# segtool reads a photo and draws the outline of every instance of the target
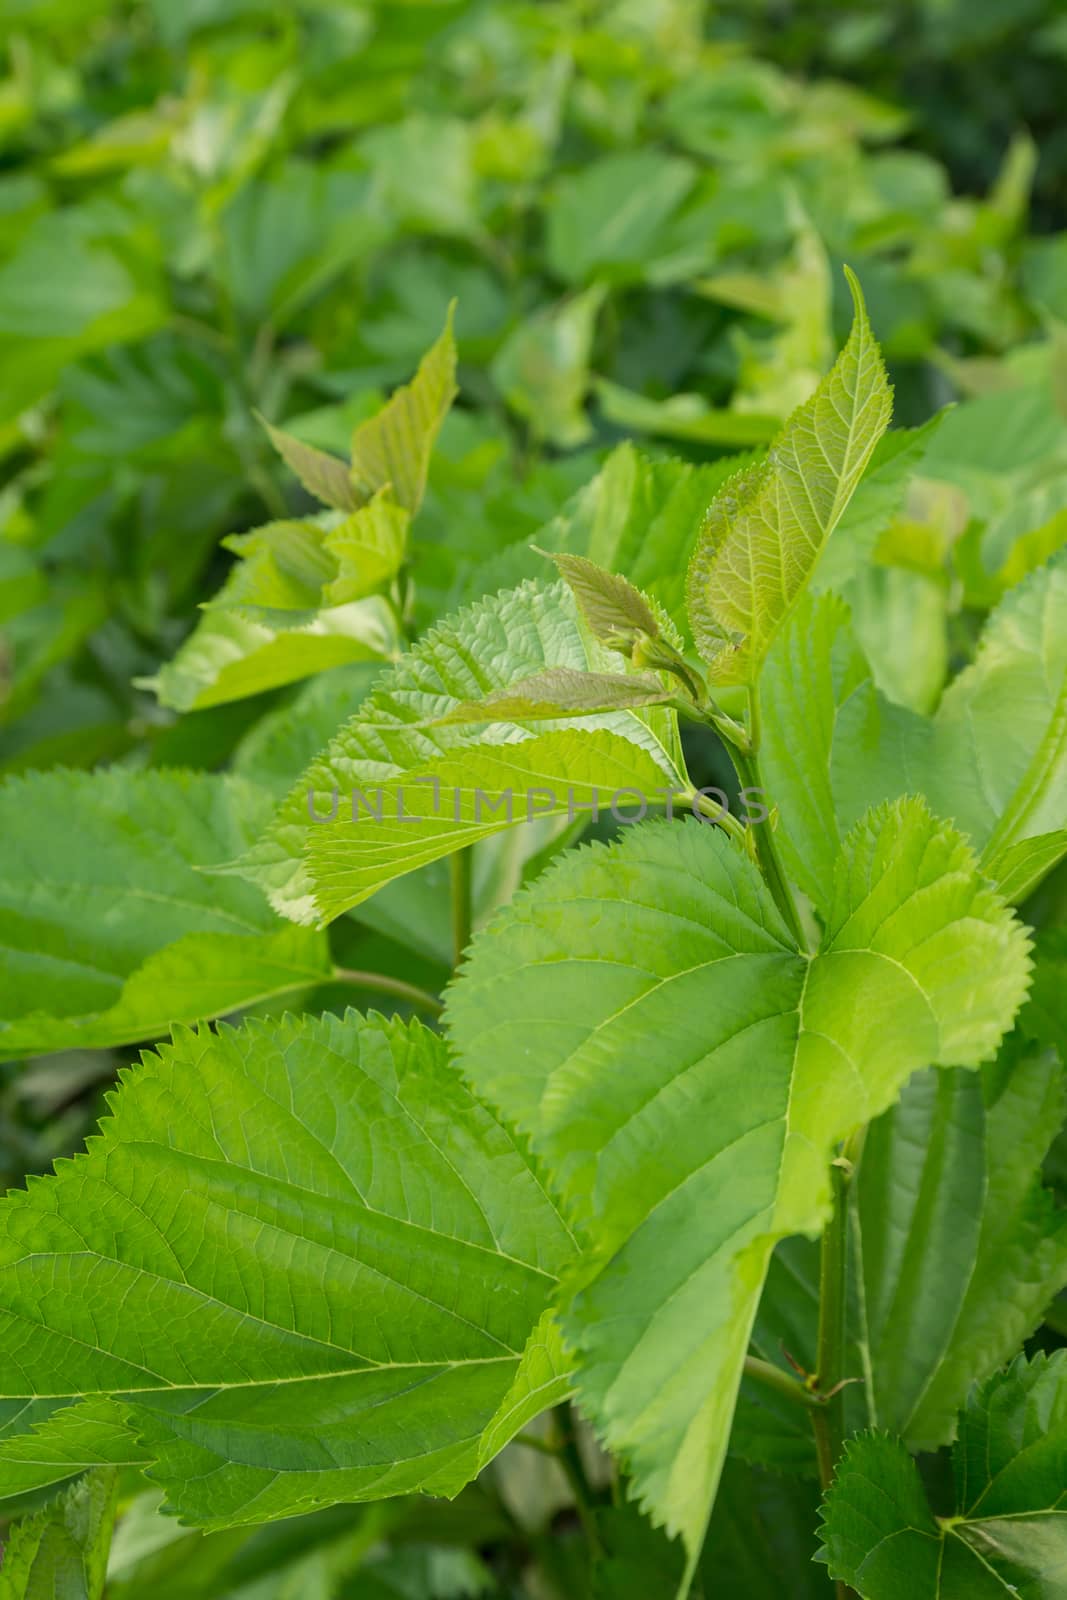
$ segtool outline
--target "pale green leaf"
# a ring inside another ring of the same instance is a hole
[[[829,1206],[828,1164],[836,1142],[891,1104],[911,1072],[928,1063],[975,1064],[993,1051],[1025,993],[1029,960],[1024,932],[976,875],[974,859],[960,837],[912,800],[874,812],[848,837],[839,862],[821,951],[812,959],[797,951],[753,862],[711,827],[663,824],[631,829],[617,845],[569,855],[544,875],[478,940],[448,1002],[450,1024],[466,1077],[529,1136],[592,1239],[592,1251],[567,1282],[562,1314],[564,1336],[577,1357],[576,1388],[590,1416],[633,1473],[635,1492],[656,1517],[698,1550],[717,1482],[750,1330],[772,1246],[785,1235],[819,1232]]]
[[[380,412],[356,427],[351,441],[352,480],[365,500],[388,486],[397,505],[413,516],[422,502],[432,448],[455,396],[456,350],[453,328],[454,302],[449,308],[443,332],[421,360],[413,381],[395,391]]]
[[[687,789],[675,715],[667,708],[648,707],[603,712],[531,733],[518,720],[474,726],[444,722],[457,707],[546,669],[621,671],[621,658],[589,638],[570,592],[561,581],[551,586],[529,584],[478,603],[426,634],[302,776],[261,841],[235,867],[265,888],[277,909],[297,921],[319,921],[339,915],[403,873],[532,817],[583,815],[595,801],[606,810],[617,793],[627,790],[629,801]]]
[[[314,521],[276,521],[242,534],[228,536],[222,543],[241,558],[218,593],[203,609],[254,607],[270,616],[270,612],[313,612],[320,606],[323,587],[337,575],[337,564],[324,547],[324,529]]]
[[[329,506],[351,514],[388,487],[397,506],[410,515],[418,511],[424,492],[432,447],[457,391],[455,383],[456,351],[453,330],[454,305],[449,308],[444,331],[422,358],[413,381],[397,389],[377,414],[356,426],[351,439],[351,466],[265,422],[273,444],[310,493]]]
[[[856,309],[852,332],[840,358],[813,396],[793,415],[763,462],[730,479],[710,508],[690,565],[687,587],[689,618],[698,647],[710,666],[712,679],[721,683],[749,683],[757,677],[768,648],[808,581],[823,546],[846,507],[890,418],[891,394],[857,283],[849,277]]]
[[[822,1533],[830,1575],[854,1586],[868,1600],[1001,1600],[1010,1594],[1021,1600],[1055,1600],[1067,1583],[1067,1354],[1061,1350],[1052,1357],[1019,1358],[1007,1373],[994,1377],[973,1394],[961,1419],[953,1459],[956,1502],[953,1516],[934,1518],[916,1465],[901,1443],[882,1434],[865,1434],[849,1442],[824,1504]]]
[[[350,662],[394,659],[399,646],[395,613],[378,595],[316,611],[310,619],[278,620],[233,608],[229,592],[220,595],[217,606],[207,611],[170,662],[163,665],[154,677],[138,680],[138,686],[155,691],[161,703],[180,711],[201,709],[254,695]]]
[[[202,1525],[256,1523],[324,1504],[412,1492],[454,1493],[478,1471],[484,1430],[492,1424],[498,1448],[510,1434],[500,1409],[508,1401],[520,1426],[533,1392],[559,1393],[545,1369],[554,1344],[541,1320],[558,1274],[574,1254],[573,1238],[522,1149],[463,1087],[438,1037],[427,1029],[350,1014],[186,1033],[125,1075],[100,1135],[81,1156],[5,1203],[0,1241],[0,1342],[5,1397],[113,1396],[178,1514]]]
[[[33,1516],[15,1524],[6,1542],[0,1574],[0,1600],[103,1600],[108,1556],[117,1503],[117,1476],[112,1470],[90,1473]]]
[[[396,575],[405,559],[410,513],[392,500],[385,489],[373,496],[367,504],[353,515],[326,532],[323,543],[325,551],[337,561],[338,573],[325,585],[322,602],[330,607],[362,598],[381,588]]]
[[[0,889],[4,920],[0,957],[6,1000],[0,1031],[0,1056],[145,1040],[166,1032],[171,1023],[218,1015],[274,994],[297,990],[322,981],[331,971],[325,940],[277,921],[251,886],[207,876],[198,869],[227,860],[256,839],[269,814],[269,796],[243,780],[200,774],[115,769],[95,774],[54,771],[9,780],[0,790],[0,827],[5,843]]]

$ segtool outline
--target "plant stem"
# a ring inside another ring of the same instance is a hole
[[[334,980],[343,982],[394,996],[438,1017],[443,1011],[442,1003],[427,991],[404,980],[384,974],[335,966],[331,975]]]
[[[758,861],[773,897],[800,949],[805,951],[807,943],[793,894],[777,851],[772,816],[765,821],[752,825]],[[747,750],[732,746],[730,750],[742,787],[756,789],[762,795],[764,791],[759,753],[762,728],[758,688],[752,685],[749,690],[749,733]]]
[[[551,1421],[558,1459],[574,1498],[576,1510],[593,1554],[602,1554],[602,1544],[596,1523],[593,1492],[587,1476],[578,1445],[570,1401],[564,1401],[553,1408]]]
[[[843,1156],[832,1164],[833,1212],[823,1232],[820,1248],[819,1311],[816,1384],[824,1397],[819,1408],[811,1413],[820,1481],[824,1495],[831,1485],[844,1440],[844,1361],[846,1342],[848,1217],[848,1192],[853,1169],[851,1160]],[[835,1600],[853,1600],[854,1591],[839,1579],[835,1583]],[[848,1149],[857,1153],[866,1129],[861,1129]]]
[[[825,1403],[818,1395],[777,1366],[760,1358],[749,1355],[744,1360],[744,1373],[766,1387],[794,1403],[810,1409],[820,1409]]]
[[[451,881],[451,920],[453,955],[453,969],[458,968],[464,952],[471,940],[472,928],[472,881],[473,847],[467,846],[453,853],[450,859]]]
[[[843,1442],[844,1414],[843,1392],[837,1388],[845,1375],[843,1369],[846,1332],[847,1247],[847,1210],[848,1178],[844,1164],[836,1161],[831,1168],[833,1191],[833,1212],[823,1232],[820,1248],[819,1307],[816,1365],[817,1388],[827,1397],[812,1418],[820,1478],[824,1492],[830,1485]]]

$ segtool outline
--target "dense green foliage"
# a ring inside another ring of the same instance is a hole
[[[441,0],[195,0],[14,0],[0,21],[9,68],[0,96],[0,1063],[0,1513],[6,1526],[0,1600],[713,1600],[1067,1599],[1067,235],[1053,77],[1067,40],[1054,7],[914,3],[911,28],[879,6]],[[958,103],[936,91],[950,61]]]

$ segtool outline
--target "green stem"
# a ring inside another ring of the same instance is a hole
[[[672,801],[679,801],[688,805],[719,826],[737,843],[745,845],[745,830],[742,824],[718,803],[695,791],[681,791],[672,796]]]
[[[751,825],[758,862],[773,897],[800,950],[806,950],[807,943],[794,897],[777,850],[773,814],[764,822]],[[730,746],[730,751],[742,788],[757,789],[761,795],[765,793],[759,756],[762,730],[759,695],[757,686],[750,686],[748,693],[749,718],[747,747]]]
[[[777,1366],[760,1358],[749,1355],[744,1360],[744,1374],[794,1403],[809,1409],[820,1409],[825,1403],[818,1395]]]
[[[453,955],[453,967],[458,968],[464,952],[470,943],[472,932],[472,881],[473,847],[467,846],[453,853],[450,859],[451,877],[451,920]]]
[[[578,1445],[570,1402],[564,1400],[552,1410],[552,1428],[558,1459],[574,1498],[575,1508],[593,1555],[598,1556],[604,1552],[596,1522],[593,1492],[587,1476]]]
[[[844,1369],[847,1338],[847,1300],[849,1192],[862,1152],[866,1131],[865,1125],[854,1132],[831,1168],[833,1211],[822,1236],[820,1254],[819,1313],[816,1385],[824,1401],[811,1415],[821,1484],[824,1494],[831,1483],[844,1442],[844,1384],[849,1381]],[[855,1592],[840,1579],[835,1584],[835,1600],[855,1600]]]
[[[428,1012],[435,1016],[440,1016],[443,1010],[442,1003],[427,991],[404,980],[384,974],[335,966],[331,975],[334,980],[390,995],[406,1001],[417,1008]]]
[[[847,1174],[843,1164],[835,1162],[831,1169],[833,1192],[833,1210],[822,1236],[820,1251],[819,1291],[819,1313],[816,1362],[816,1386],[827,1397],[812,1418],[820,1478],[824,1492],[829,1488],[843,1443],[844,1427],[844,1394],[838,1387],[845,1375],[843,1370],[846,1334],[847,1240]]]

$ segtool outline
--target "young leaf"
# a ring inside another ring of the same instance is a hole
[[[555,667],[529,676],[480,700],[462,703],[440,720],[442,724],[553,719],[667,703],[675,699],[678,691],[665,689],[661,680],[651,673],[620,674],[577,671],[571,668]]]
[[[550,587],[529,584],[476,604],[424,636],[304,774],[262,838],[234,868],[261,885],[278,911],[298,922],[330,919],[362,901],[399,875],[534,816],[563,816],[597,803],[605,808],[625,789],[631,802],[687,787],[675,714],[654,706],[592,713],[576,728],[571,718],[530,736],[519,718],[473,727],[447,722],[450,713],[476,696],[507,690],[516,680],[549,669],[609,671],[621,660],[587,636],[571,593],[559,582]]]
[[[213,775],[118,769],[92,774],[57,771],[10,779],[0,790],[0,830],[6,842],[0,896],[7,927],[0,962],[7,1000],[0,1028],[0,1057],[150,1039],[166,1032],[172,1021],[193,1021],[320,982],[332,969],[323,937],[278,923],[251,887],[208,876],[199,869],[227,860],[256,839],[269,814],[270,796],[241,779]]]
[[[609,1445],[628,1465],[641,1503],[697,1551],[715,1492],[750,1330],[774,1241],[820,1230],[829,1206],[828,1163],[837,1141],[892,1103],[910,1073],[929,1062],[975,1065],[993,1050],[1026,991],[1028,960],[1025,933],[980,879],[966,844],[915,800],[873,812],[848,838],[839,861],[822,948],[813,959],[797,951],[754,863],[710,828],[662,824],[633,828],[617,845],[571,854],[547,872],[479,938],[449,999],[448,1016],[464,1073],[485,1097],[528,1134],[591,1238],[591,1252],[567,1278],[561,1312],[565,1338],[576,1354],[578,1394]]]
[[[952,1517],[934,1518],[916,1465],[900,1442],[881,1434],[864,1434],[849,1443],[823,1506],[824,1555],[832,1576],[853,1586],[868,1600],[990,1600],[1009,1593],[1030,1600],[1061,1594],[1067,1572],[1067,1351],[1050,1357],[1019,1358],[1007,1373],[997,1375],[975,1392],[961,1418],[953,1459],[956,1502]]]
[[[560,553],[551,557],[574,596],[594,637],[600,642],[613,647],[624,648],[642,633],[654,639],[660,632],[657,618],[640,592],[623,576],[610,573],[585,557]]]
[[[819,906],[838,839],[869,805],[908,792],[923,793],[936,813],[950,817],[981,853],[983,869],[1017,900],[1023,898],[1067,850],[1062,794],[1067,775],[1067,555],[1038,570],[1005,597],[988,622],[973,663],[951,683],[932,719],[891,703],[875,689],[868,667],[852,636],[845,607],[832,596],[804,602],[772,650],[762,681],[765,742],[762,762],[768,794],[779,809],[781,847],[789,872]]]
[[[410,513],[394,502],[387,490],[381,490],[363,507],[353,515],[326,532],[323,542],[324,550],[337,562],[337,574],[326,583],[322,597],[323,604],[333,606],[359,599],[380,589],[397,574],[405,558]]]
[[[455,396],[456,351],[453,330],[454,303],[449,308],[444,331],[423,357],[412,383],[398,388],[378,413],[357,426],[352,436],[350,466],[264,421],[273,444],[310,493],[330,507],[352,514],[383,489],[391,488],[393,499],[402,510],[414,515],[422,501],[432,446]]]
[[[622,443],[610,454],[600,472],[569,501],[560,514],[538,533],[537,541],[548,553],[563,552],[584,556],[601,568],[626,575],[631,583],[665,610],[682,634],[688,627],[685,604],[685,574],[704,510],[719,488],[749,457],[729,457],[715,463],[696,465],[676,460],[652,460],[639,453],[631,443]]]
[[[187,1033],[125,1075],[108,1119],[86,1153],[4,1204],[0,1240],[0,1345],[5,1395],[114,1396],[177,1513],[205,1526],[260,1522],[322,1504],[415,1492],[453,1493],[479,1469],[483,1431],[492,1426],[498,1449],[526,1417],[532,1392],[549,1405],[567,1392],[562,1361],[547,1359],[543,1312],[560,1271],[574,1255],[574,1240],[521,1148],[460,1084],[439,1038],[427,1029],[353,1014]]]
[[[112,1471],[97,1471],[86,1476],[35,1515],[16,1522],[6,1542],[0,1574],[0,1600],[103,1600],[109,1550],[117,1503],[117,1475]]]
[[[355,511],[365,498],[353,483],[349,468],[343,461],[304,442],[282,429],[261,418],[272,444],[308,492],[325,505],[344,512]]]
[[[449,307],[443,332],[423,357],[412,382],[396,390],[378,414],[355,427],[351,444],[351,477],[362,502],[390,485],[396,505],[414,516],[423,498],[432,448],[456,393],[456,349],[453,329],[454,301]]]
[[[709,510],[689,568],[687,602],[693,635],[716,683],[753,683],[770,645],[808,581],[821,550],[849,500],[891,416],[891,393],[856,278],[848,274],[856,312],[852,332],[839,360],[813,396],[792,417],[764,460],[729,480]]]

